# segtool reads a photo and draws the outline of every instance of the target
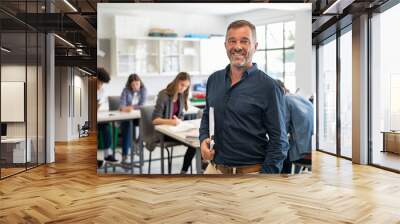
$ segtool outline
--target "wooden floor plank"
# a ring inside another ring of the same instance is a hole
[[[348,161],[318,152],[313,153],[313,173],[293,176],[274,175],[230,177],[169,177],[161,178],[130,176],[126,175],[98,176],[96,172],[96,138],[88,137],[78,141],[56,144],[56,163],[40,167],[0,181],[0,223],[400,223],[400,175],[369,166],[355,165]]]

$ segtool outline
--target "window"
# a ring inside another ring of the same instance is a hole
[[[337,95],[336,86],[336,39],[335,39],[325,44],[320,45],[318,49],[318,86],[318,117],[319,115],[318,124],[319,126],[318,149],[328,152],[336,154],[336,148],[337,140],[336,136],[337,131],[336,114],[336,99]]]
[[[371,160],[372,164],[396,170],[400,170],[400,140],[400,105],[399,101],[400,89],[400,65],[398,57],[398,53],[400,49],[399,39],[400,35],[393,27],[397,27],[397,24],[400,19],[400,4],[398,4],[380,14],[375,14],[371,19],[372,38],[371,61],[372,70],[371,75],[371,97],[370,101],[371,107],[370,115],[372,124],[370,126],[371,130],[372,144]]]
[[[256,26],[258,48],[254,56],[254,60],[258,65],[259,68],[273,78],[282,80],[290,91],[295,94],[296,90],[295,65],[295,52],[294,48],[295,44],[295,24],[295,21],[285,22],[269,24],[264,26]]]
[[[16,99],[22,102],[17,110],[12,111],[6,106],[15,104],[19,101],[1,100],[0,109],[2,116],[0,122],[2,126],[2,137],[7,139],[8,142],[0,145],[0,179],[4,178],[37,166],[44,163],[46,154],[45,147],[45,122],[46,118],[45,113],[45,80],[46,38],[44,33],[26,26],[16,21],[3,12],[0,12],[0,17],[5,21],[10,22],[1,24],[0,35],[0,77],[1,99],[7,98],[14,91],[16,91]],[[38,13],[42,12],[41,6],[44,1],[26,2],[21,1],[17,3],[21,10],[20,15],[23,16],[27,13]],[[22,114],[22,119],[8,120],[15,117],[16,111]],[[0,4],[3,6],[3,0]]]
[[[352,157],[352,34],[351,30],[341,35],[340,40],[340,125],[341,145],[340,149],[341,155],[350,158]]]

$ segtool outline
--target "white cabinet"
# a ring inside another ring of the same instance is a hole
[[[127,76],[133,73],[136,73],[140,75],[151,74],[156,74],[160,72],[159,59],[160,56],[159,51],[159,46],[160,42],[156,40],[146,39],[119,39],[115,42],[116,46],[116,72],[118,76]]]
[[[179,72],[183,71],[187,72],[191,75],[195,75],[200,74],[200,40],[196,39],[172,38],[158,38],[144,37],[146,38],[124,39],[118,39],[115,41],[116,65],[115,71],[118,76],[127,76],[133,73],[137,73],[141,76],[162,75],[175,75]]]
[[[4,163],[12,164],[10,163],[18,164],[32,161],[32,154],[31,152],[32,142],[30,138],[27,138],[26,142],[25,143],[25,138],[9,138],[5,139],[1,139],[2,154],[2,158],[0,158],[6,162]],[[25,145],[27,141],[27,146],[25,150]]]
[[[201,42],[198,40],[196,41],[181,41],[180,44],[180,60],[181,70],[187,72],[191,75],[197,75],[201,73],[200,60],[201,60],[200,45]]]

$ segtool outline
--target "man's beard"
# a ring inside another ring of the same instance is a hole
[[[250,56],[249,52],[247,52],[243,50],[232,50],[228,52],[230,53],[229,54],[230,64],[238,68],[245,68],[247,65],[249,61]],[[242,61],[239,64],[236,59],[234,58],[238,56],[233,55],[236,54],[240,54],[240,57],[243,57]]]

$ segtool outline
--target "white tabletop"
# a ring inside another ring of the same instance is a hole
[[[157,125],[155,126],[155,130],[156,130],[163,134],[171,137],[183,143],[190,145],[192,147],[197,148],[201,147],[198,139],[200,123],[201,119],[196,119],[194,120],[190,120],[182,121],[178,126],[164,125]]]
[[[5,137],[7,138],[2,138],[1,141],[1,143],[17,143],[24,142],[25,140],[25,138],[19,138],[9,137]],[[30,141],[30,138],[27,138],[27,141]]]
[[[122,112],[117,110],[115,111],[98,111],[97,114],[97,122],[100,123],[116,121],[139,119],[141,117],[140,112],[140,110],[133,110],[130,112]],[[197,114],[198,110],[200,109],[193,106],[189,106],[188,111],[185,111],[184,114]]]
[[[199,108],[189,104],[188,109],[187,111],[184,111],[184,114],[197,114],[200,109]]]
[[[98,111],[97,116],[97,121],[98,123],[116,121],[131,120],[140,118],[140,110],[132,110],[131,112],[111,111]]]

